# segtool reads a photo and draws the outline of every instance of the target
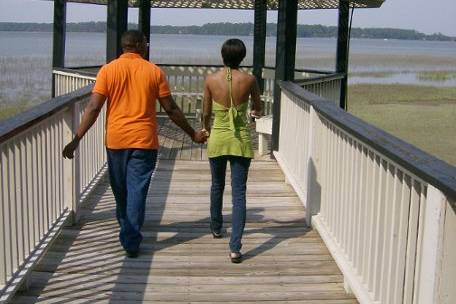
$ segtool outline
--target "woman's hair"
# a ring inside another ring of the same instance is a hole
[[[239,39],[230,39],[225,41],[221,49],[221,53],[223,60],[224,65],[233,68],[238,68],[240,64],[246,55],[246,48],[243,42]]]

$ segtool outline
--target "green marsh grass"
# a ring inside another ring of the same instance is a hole
[[[456,71],[422,71],[417,74],[417,78],[420,80],[427,81],[448,81],[446,80],[456,79]]]
[[[456,88],[429,87],[406,85],[381,85],[357,84],[349,87],[348,104],[348,111],[358,117],[386,131],[451,164],[456,166],[456,117]]]

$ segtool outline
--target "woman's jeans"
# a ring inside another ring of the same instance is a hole
[[[139,149],[107,149],[109,174],[111,187],[115,197],[116,203],[116,215],[120,228],[119,238],[121,244],[125,250],[134,252],[139,250],[139,247],[142,240],[142,235],[140,231],[144,221],[145,213],[145,204],[152,173],[155,169],[157,154],[157,150]]]
[[[231,172],[232,202],[232,230],[230,242],[230,248],[231,252],[240,252],[242,246],[241,241],[245,225],[246,217],[246,185],[251,158],[227,155],[218,157],[210,158],[209,159],[211,169],[212,179],[211,193],[210,197],[211,203],[210,209],[211,219],[211,229],[216,232],[220,232],[223,225],[223,217],[222,213],[223,203],[223,195],[225,184],[226,163],[230,160]]]

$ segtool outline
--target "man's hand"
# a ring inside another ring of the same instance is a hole
[[[65,158],[72,159],[74,156],[74,152],[77,148],[79,144],[79,140],[76,136],[70,143],[65,146],[62,152],[63,157]]]
[[[83,115],[81,121],[80,125],[76,133],[76,135],[70,143],[66,145],[62,152],[64,158],[72,159],[74,156],[74,151],[78,148],[79,142],[85,134],[95,122],[101,110],[106,99],[104,95],[97,93],[92,93],[90,100],[86,107]]]
[[[202,130],[195,131],[193,138],[192,137],[193,141],[194,141],[201,144],[206,142],[206,141],[208,137],[208,131],[204,129],[200,129]]]
[[[249,114],[250,114],[251,117],[257,119],[262,117],[263,116],[262,112],[260,112],[256,110],[251,110]]]

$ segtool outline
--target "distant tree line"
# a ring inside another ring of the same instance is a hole
[[[201,26],[151,26],[151,33],[156,34],[181,34],[204,35],[222,35],[253,36],[253,23],[209,23]],[[456,41],[456,37],[446,36],[440,33],[430,35],[424,34],[414,30],[410,30],[390,28],[352,28],[351,37],[354,38],[388,39],[446,41]],[[328,38],[337,36],[337,26],[312,25],[297,25],[297,37],[326,37]],[[0,31],[18,31],[41,32],[52,32],[54,25],[47,23],[18,23],[0,22]],[[106,32],[106,22],[83,22],[81,23],[67,23],[67,32]],[[267,36],[276,36],[276,24],[267,23]],[[129,28],[137,28],[137,24],[129,24]]]

